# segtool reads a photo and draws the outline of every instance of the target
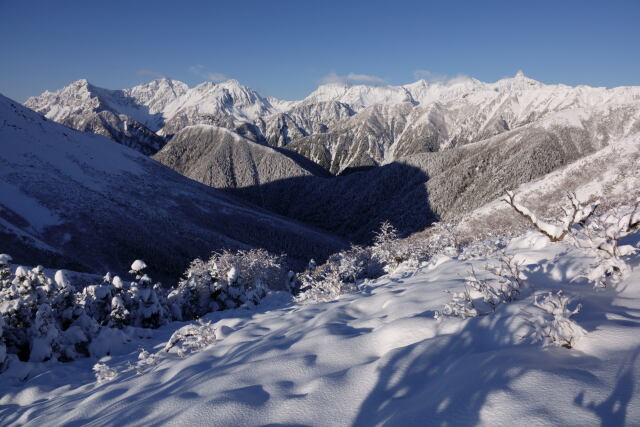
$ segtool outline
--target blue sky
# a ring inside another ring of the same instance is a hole
[[[323,81],[337,78],[374,83],[404,84],[416,80],[416,76],[446,76],[467,75],[490,82],[523,69],[528,76],[547,83],[585,84],[599,86],[640,85],[640,1],[374,1],[184,1],[58,1],[0,0],[0,93],[20,101],[47,89],[54,90],[82,77],[96,85],[113,89],[133,86],[161,75],[184,81],[191,86],[209,79],[234,78],[266,95],[292,99],[304,97]]]

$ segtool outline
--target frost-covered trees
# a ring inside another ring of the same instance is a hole
[[[586,272],[585,277],[597,286],[603,287],[618,282],[630,271],[627,262],[628,257],[638,251],[633,245],[619,243],[625,238],[640,229],[640,200],[633,206],[627,206],[619,207],[601,215],[590,218],[583,226],[576,229],[572,234],[573,241],[576,246],[589,251],[594,256],[595,260],[590,271]]]
[[[585,204],[579,201],[574,193],[568,193],[569,206],[563,207],[564,216],[559,222],[559,224],[552,224],[544,221],[539,218],[525,206],[515,200],[515,194],[508,190],[503,198],[503,200],[522,216],[541,233],[548,237],[550,241],[555,242],[563,240],[570,232],[573,226],[584,223],[596,210],[598,203],[589,204]]]
[[[297,284],[294,288],[297,301],[309,300],[314,301],[327,301],[332,300],[345,293],[357,290],[359,281],[366,279],[376,278],[397,268],[399,264],[410,259],[413,248],[404,241],[398,238],[396,229],[388,222],[383,221],[371,247],[352,246],[348,249],[331,255],[324,264],[318,266],[313,259],[305,271],[297,276]]]
[[[353,245],[350,249],[334,254],[328,258],[324,264],[318,266],[314,263],[308,267],[306,271],[299,275],[298,293],[296,297],[296,301],[330,301],[345,293],[356,291],[358,287],[358,282],[363,279],[377,277],[384,274],[384,266],[372,249]]]
[[[538,315],[533,314],[528,321],[532,329],[531,334],[534,340],[542,342],[546,345],[561,346],[567,348],[571,348],[575,345],[576,340],[585,335],[586,331],[570,318],[580,312],[582,306],[579,303],[573,310],[569,310],[570,298],[564,295],[562,291],[549,292],[540,299],[537,294],[532,305],[539,311]]]
[[[168,352],[175,351],[180,357],[184,357],[189,354],[199,351],[214,343],[216,339],[215,329],[211,323],[199,320],[198,323],[187,325],[174,332],[165,346],[163,351]]]
[[[215,254],[206,262],[200,259],[194,260],[186,272],[185,278],[180,281],[177,288],[168,295],[168,302],[175,317],[184,320],[198,318],[207,313],[213,311],[234,308],[246,305],[255,305],[265,296],[268,290],[287,289],[288,271],[282,266],[282,257],[273,255],[264,250],[255,249],[233,252],[225,251]]]
[[[535,228],[546,236],[553,242],[559,242],[569,235],[572,241],[577,247],[588,250],[596,260],[589,271],[585,273],[585,277],[597,286],[605,287],[610,284],[615,283],[625,276],[629,269],[625,258],[636,252],[638,249],[628,244],[620,244],[621,240],[640,229],[640,200],[636,201],[635,205],[618,207],[599,215],[595,214],[599,203],[585,204],[580,202],[574,194],[569,194],[570,207],[563,207],[565,216],[559,221],[560,225],[555,225],[542,221],[524,206],[515,201],[515,195],[511,192],[507,192],[504,200],[520,214],[526,218]]]
[[[524,281],[525,277],[521,270],[521,263],[512,257],[502,256],[498,265],[490,264],[485,267],[486,278],[480,279],[473,268],[470,276],[466,277],[463,292],[451,292],[452,298],[450,302],[444,305],[441,310],[435,312],[434,317],[438,319],[445,317],[458,317],[462,319],[484,315],[494,312],[499,305],[516,300],[525,286]]]
[[[381,224],[379,231],[376,233],[371,250],[371,257],[380,264],[385,272],[391,272],[400,264],[409,258],[408,249],[407,245],[401,245],[398,236],[397,230],[390,222],[386,221]]]

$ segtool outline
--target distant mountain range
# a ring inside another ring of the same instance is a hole
[[[228,192],[277,213],[319,227],[357,242],[367,242],[380,221],[390,220],[405,233],[422,229],[434,220],[456,218],[500,196],[505,191],[553,171],[640,130],[640,87],[594,88],[586,86],[546,85],[520,74],[488,84],[471,78],[459,78],[448,82],[430,83],[423,80],[403,86],[376,86],[335,84],[323,85],[301,101],[286,101],[264,97],[233,79],[219,84],[204,83],[193,88],[175,80],[161,79],[129,89],[112,91],[95,87],[83,79],[63,89],[27,99],[25,105],[58,122],[77,129],[99,133],[153,157],[187,177]]]
[[[164,78],[125,90],[108,90],[96,87],[82,79],[56,92],[47,92],[27,100],[25,105],[51,119],[77,129],[99,133],[147,154],[154,154],[172,136],[190,125],[205,124],[226,128],[254,142],[296,151],[334,174],[344,173],[350,169],[389,163],[407,155],[441,150],[479,141],[530,124],[561,111],[572,111],[576,113],[559,119],[574,125],[591,122],[626,121],[619,116],[634,115],[640,101],[640,87],[624,87],[611,89],[582,86],[545,85],[519,73],[512,78],[506,78],[494,83],[486,83],[470,78],[461,78],[445,83],[429,83],[423,80],[403,86],[374,86],[339,84],[322,85],[302,101],[284,101],[265,97],[232,79],[218,84],[207,82],[192,88],[181,82]],[[604,143],[611,137],[620,137],[627,131],[614,125],[600,126],[599,137]]]

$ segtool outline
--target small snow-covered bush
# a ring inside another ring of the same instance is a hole
[[[464,319],[488,314],[495,311],[499,305],[517,300],[524,286],[524,276],[521,270],[521,264],[512,257],[502,256],[498,265],[490,264],[484,267],[488,277],[481,280],[473,269],[470,276],[465,279],[465,290],[461,292],[451,292],[452,300],[443,306],[441,310],[435,312],[434,316],[437,320],[446,317],[458,317]]]
[[[571,349],[578,339],[586,334],[586,331],[570,318],[572,316],[580,312],[582,306],[579,304],[572,310],[568,309],[570,302],[570,298],[564,295],[562,291],[557,291],[556,293],[550,292],[544,295],[539,300],[539,295],[535,295],[533,305],[539,312],[540,316],[532,316],[527,320],[532,329],[531,335],[535,341],[542,342],[546,345],[560,346]]]
[[[638,249],[630,245],[619,244],[622,239],[640,230],[640,200],[633,207],[625,206],[615,208],[601,215],[592,217],[583,226],[573,230],[572,237],[575,245],[580,248],[588,250],[595,259],[590,271],[586,272],[585,277],[596,286],[603,287],[616,283],[626,276],[630,269],[627,262],[628,257],[636,253]]]
[[[410,255],[409,248],[402,240],[398,239],[398,233],[395,227],[390,223],[386,221],[381,224],[380,229],[375,236],[373,244],[370,248],[372,260],[379,264],[383,271],[387,273],[391,272],[397,268],[399,264],[409,259]]]
[[[154,368],[158,364],[159,360],[158,354],[154,353],[150,353],[149,351],[142,349],[138,355],[138,359],[135,366],[132,367],[138,375],[142,375]]]
[[[185,326],[174,332],[165,346],[163,351],[168,352],[175,351],[180,357],[184,357],[188,354],[197,352],[207,347],[216,341],[215,329],[210,322],[199,321],[198,323]]]
[[[96,363],[92,369],[94,371],[97,383],[100,384],[115,379],[118,375],[116,371],[105,364],[101,363]]]
[[[356,291],[358,287],[358,281],[365,278],[383,274],[381,264],[373,258],[370,250],[357,246],[353,246],[348,250],[340,252],[329,257],[325,263],[319,266],[312,265],[304,272],[300,276],[299,292],[295,299],[299,301],[307,300],[320,302],[333,300],[345,293]]]
[[[245,305],[249,306],[257,304],[271,289],[287,289],[288,271],[282,265],[282,257],[273,255],[262,249],[253,249],[234,252],[225,251],[215,254],[206,262],[200,259],[194,260],[185,274],[185,278],[180,281],[177,288],[168,295],[168,303],[171,307],[174,316],[178,319],[185,320],[198,318],[209,312],[239,307]]]

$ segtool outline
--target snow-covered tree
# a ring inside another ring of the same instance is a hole
[[[383,267],[384,272],[392,272],[399,264],[408,259],[408,255],[406,252],[407,247],[399,242],[397,230],[390,222],[386,221],[381,224],[379,231],[376,234],[371,248],[372,258],[379,262]]]
[[[485,272],[488,273],[486,278],[480,279],[473,268],[465,281],[463,292],[451,292],[452,298],[450,302],[444,305],[441,310],[435,312],[434,316],[437,320],[446,317],[453,317],[466,318],[484,315],[494,312],[499,305],[511,302],[518,298],[524,286],[524,276],[521,270],[521,264],[513,257],[501,256],[499,264],[488,264],[485,268]]]
[[[591,217],[583,226],[574,230],[572,235],[575,245],[582,249],[586,249],[594,256],[595,261],[590,270],[584,276],[597,286],[604,287],[617,282],[626,276],[630,269],[627,262],[629,256],[635,253],[639,250],[628,244],[620,244],[621,240],[640,229],[640,199],[633,207],[627,206],[619,207],[598,216]]]
[[[556,293],[550,292],[544,295],[539,300],[539,295],[535,296],[533,306],[538,309],[540,316],[531,315],[527,320],[532,329],[531,333],[534,340],[542,342],[546,345],[561,346],[567,348],[572,348],[577,340],[586,334],[586,331],[570,318],[580,312],[582,306],[579,303],[573,310],[569,310],[570,298],[564,295],[562,291],[557,291]]]
[[[152,280],[144,271],[147,266],[142,260],[135,260],[131,266],[130,274],[135,275],[135,281],[131,282],[129,290],[133,304],[129,310],[132,321],[135,326],[147,328],[156,328],[167,322],[168,310],[163,295],[162,285],[158,283],[154,284]]]
[[[255,305],[266,295],[269,290],[286,289],[289,280],[287,270],[283,268],[281,257],[273,255],[262,249],[253,249],[234,252],[226,251],[216,253],[206,262],[199,259],[193,261],[178,285],[168,296],[168,302],[173,314],[176,318],[185,320],[198,318],[207,313],[213,311],[234,308],[246,305]]]
[[[503,199],[511,207],[522,216],[541,233],[548,237],[550,241],[555,242],[563,240],[569,233],[574,225],[579,225],[584,223],[588,218],[594,214],[599,203],[585,204],[579,201],[574,193],[568,193],[569,205],[561,207],[565,215],[560,219],[557,224],[552,224],[544,221],[537,217],[533,212],[523,205],[515,200],[516,196],[513,192],[507,191]]]
[[[57,359],[60,351],[59,342],[59,332],[54,313],[49,304],[45,303],[39,304],[32,324],[29,332],[30,338],[29,361],[36,362],[44,361],[52,359]]]

